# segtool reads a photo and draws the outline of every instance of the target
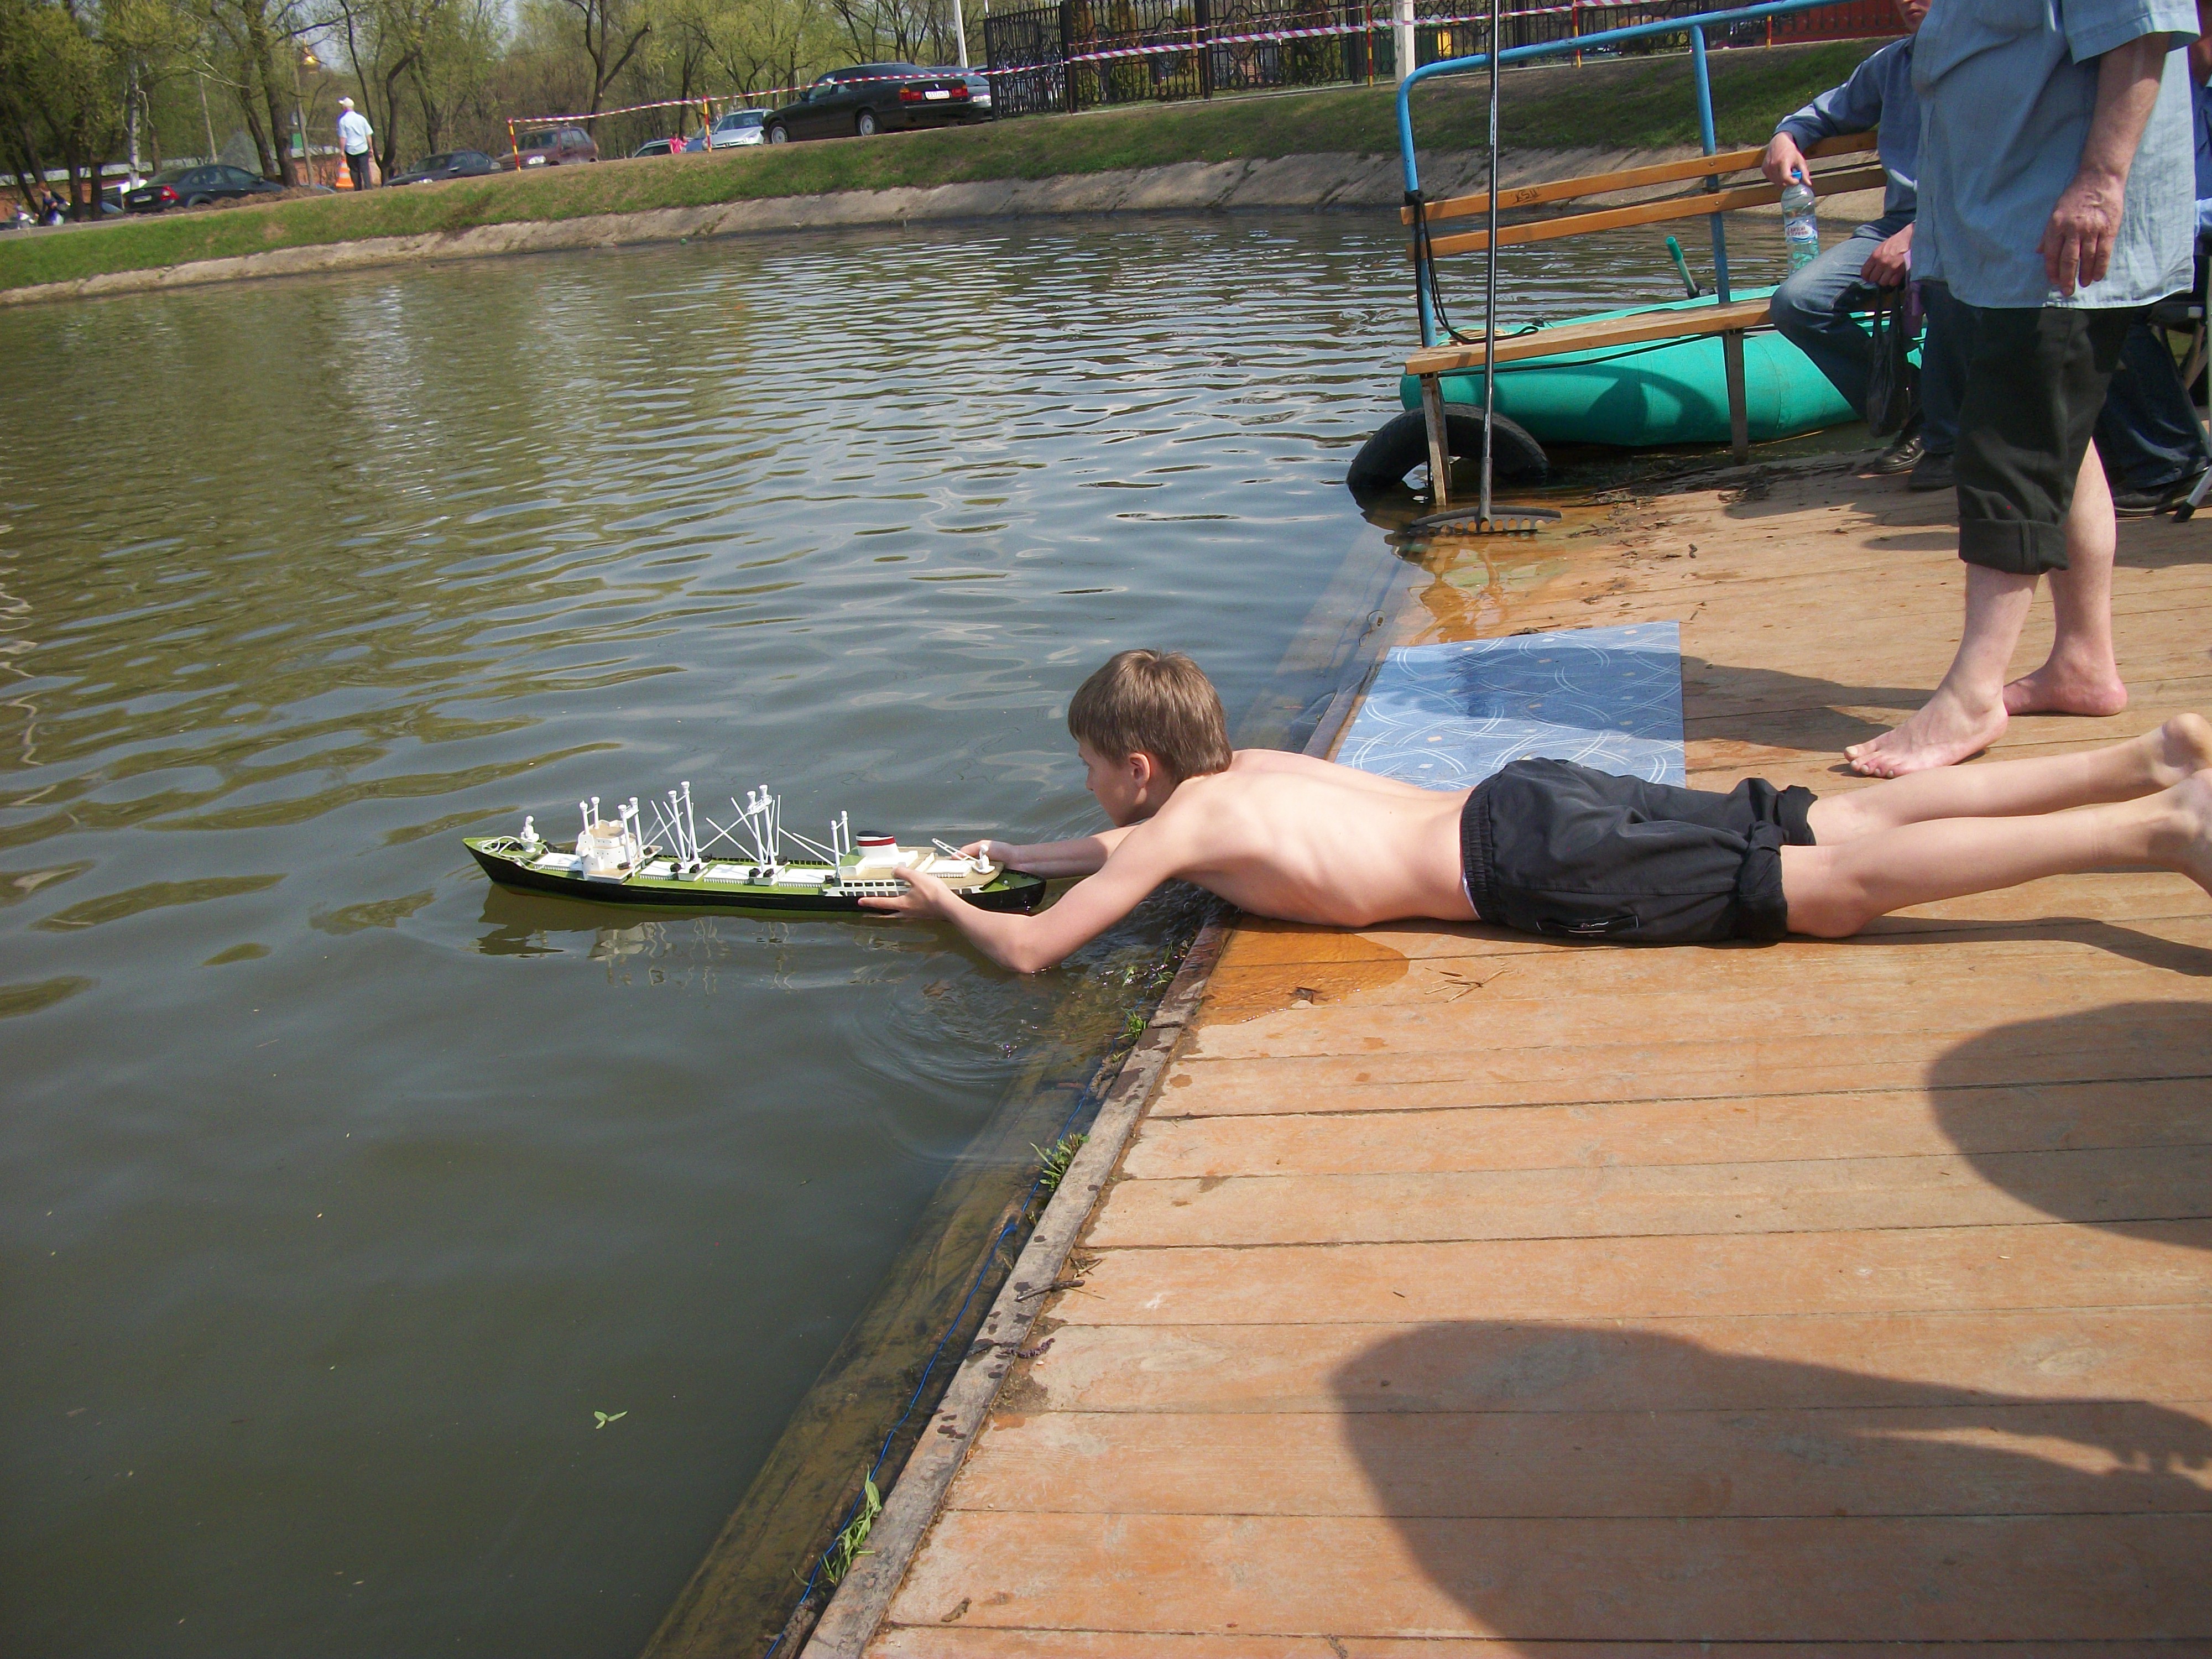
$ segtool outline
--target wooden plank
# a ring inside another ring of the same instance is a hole
[[[1522,222],[1498,228],[1498,246],[1524,246],[1601,231],[1699,217],[1779,202],[1783,187],[1763,182],[1631,204]],[[1838,170],[1820,179],[1826,195],[1885,186],[1888,174],[1878,165]],[[1484,251],[1490,244],[1487,229],[1431,237],[1428,252],[1435,258]]]
[[[1108,1250],[1085,1283],[1050,1310],[1065,1323],[1206,1324],[1543,1320],[2009,1309],[2212,1305],[2212,1220],[2083,1227],[2065,1224],[1642,1238],[1632,1252],[1613,1238]]]
[[[1337,1173],[1120,1182],[1096,1218],[1088,1241],[1096,1249],[1404,1243],[1847,1231],[1860,1229],[2027,1225],[2057,1214],[2080,1224],[2212,1218],[2212,1146],[1795,1161],[1509,1170]]]
[[[2028,1517],[1583,1520],[1143,1516],[1008,1515],[966,1510],[945,1514],[894,1604],[900,1624],[945,1623],[964,1600],[962,1624],[1060,1629],[1384,1636],[1505,1635],[1555,1641],[2074,1641],[2212,1638],[2212,1516],[2075,1516]]]
[[[1350,1421],[1335,1413],[1003,1413],[979,1441],[954,1500],[955,1507],[1012,1513],[1474,1517],[1599,1517],[2212,1513],[2212,1401],[2158,1405],[2095,1400],[1773,1411],[1715,1410],[1692,1399],[1656,1398],[1641,1409],[1600,1413],[1543,1410],[1366,1414]],[[2126,1475],[2140,1449],[2148,1449],[2149,1467]]]
[[[2159,1401],[2201,1395],[2212,1353],[2212,1307],[1820,1313],[1639,1320],[1634,1327],[1565,1323],[1059,1326],[1008,1407],[1024,1411],[1387,1413],[1502,1410],[1614,1411],[1642,1407],[1656,1398],[1692,1399],[1715,1409],[1824,1409],[1946,1403],[1965,1391],[2026,1400],[2124,1398]]]
[[[1469,1637],[1376,1638],[1358,1636],[1203,1635],[1148,1631],[1142,1639],[1146,1659],[1522,1659],[1528,1649],[1516,1640]],[[1129,1659],[1132,1638],[1121,1632],[966,1628],[956,1624],[892,1626],[869,1651],[878,1659]],[[1970,1646],[1937,1644],[1892,1644],[1883,1651],[1911,1659],[2053,1659],[2048,1645],[1977,1642]],[[2069,1644],[2064,1659],[2202,1659],[2212,1651],[2212,1644],[2091,1642]],[[1546,1642],[1543,1659],[1686,1659],[1680,1644]],[[1832,1648],[1820,1644],[1733,1644],[1726,1659],[1832,1659]]]
[[[2163,1002],[2150,1000],[2173,986],[2172,968],[2108,954],[2095,981],[2055,984],[2032,973],[2048,957],[2013,950],[2002,930],[1988,938],[1950,940],[1954,951],[1923,950],[1903,961],[1874,951],[1808,953],[1784,967],[1790,951],[1727,952],[1746,963],[1696,982],[1677,975],[1674,989],[1655,989],[1646,976],[1665,963],[1618,962],[1644,953],[1612,947],[1609,961],[1586,963],[1559,957],[1487,978],[1465,994],[1291,1002],[1262,1017],[1200,1029],[1182,1053],[1183,1060],[1358,1055],[1405,1060],[1443,1050],[1464,1059],[1471,1038],[1494,1045],[1481,1063],[1506,1065],[1589,1042],[1589,1008],[1544,994],[1547,981],[1580,971],[1585,992],[1603,988],[1620,1024],[1603,1047],[1633,1048],[1636,1031],[1665,1031],[1669,1058],[1703,1044],[1740,1048],[1747,1056],[1802,1042],[1817,1063],[1829,1041],[1853,1042],[1870,1012],[1893,1020],[1884,1038],[1931,1057],[1990,1027],[1970,964],[1978,959],[2014,969],[2024,982],[2008,1001],[2006,1024],[2020,1029],[2054,1028],[2038,1052],[2072,1048],[2095,1012],[2131,997],[2172,1018],[2179,1041],[2169,1052],[2137,1055],[2138,1075],[2212,1074],[2212,992]],[[1716,1006],[1712,992],[1723,984],[1732,994],[1727,1006]],[[1897,996],[1897,978],[1910,977],[1913,995]],[[1972,1081],[2012,1081],[2000,1071]],[[2009,1069],[2014,1055],[1992,1060]]]
[[[1769,302],[1764,298],[1682,310],[1644,312],[1618,319],[1570,324],[1499,339],[1496,361],[1501,363],[1667,339],[1695,337],[1765,325]],[[1483,343],[1477,340],[1439,345],[1416,351],[1407,359],[1406,372],[1419,377],[1481,368],[1485,359]]]
[[[2196,1147],[2212,1141],[2212,1087],[2196,1081],[1858,1092],[1847,1096],[1797,1094],[1717,1103],[1663,1100],[1618,1104],[1428,1109],[1400,1115],[1282,1111],[1232,1118],[1155,1115],[1123,1162],[1124,1179],[1215,1181],[1238,1176],[1549,1170],[1980,1153],[2095,1147]]]
[[[1844,1033],[1745,1037],[1733,1048],[1718,1037],[1637,1043],[1617,1033],[1613,1041],[1470,1053],[1407,1032],[1395,1050],[1381,1038],[1366,1052],[1276,1054],[1261,1046],[1234,1055],[1207,1057],[1196,1045],[1228,1042],[1236,1029],[1203,1028],[1165,1078],[1171,1112],[1273,1113],[1291,1091],[1325,1100],[1331,1112],[1663,1099],[1728,1100],[1789,1093],[1880,1091],[1918,1086],[2004,1085],[2212,1077],[2205,1054],[2207,1017],[2202,1003],[2121,1004],[2108,1011],[2086,1006],[2072,1017],[2023,1023],[1999,1039],[1952,1032],[1904,1032],[1871,1046]]]
[[[1912,1017],[1917,1029],[1938,1029],[1979,1018],[1980,990],[1992,970],[2074,980],[2093,966],[2113,969],[2098,995],[2171,994],[2176,969],[2212,969],[2211,921],[2200,890],[2179,876],[2146,882],[2094,875],[2054,878],[2024,902],[2015,891],[1917,908],[1902,926],[1884,926],[1869,941],[1792,941],[1781,968],[1774,953],[1752,949],[1671,951],[1574,945],[1480,964],[1433,951],[1402,955],[1370,933],[1371,950],[1348,951],[1335,960],[1221,968],[1208,989],[1207,1016],[1241,1028],[1266,1015],[1280,1016],[1283,1029],[1320,1030],[1389,1006],[1414,1015],[1446,1003],[1465,1018],[1497,1018],[1512,1004],[1513,1025],[1492,1029],[1492,1042],[1533,1044],[1551,1041],[1560,1022],[1524,1023],[1520,1005],[1553,1002],[1566,989],[1643,999],[1621,1012],[1631,1018],[1681,1017],[1678,1036],[1775,1019],[1775,1029],[1817,1028],[1833,1015],[1809,1004],[1848,998],[1854,1012],[1893,1000],[1898,978],[1909,977],[1925,1011]],[[2120,917],[2148,924],[2134,936],[2078,925],[2104,895],[2131,889],[2142,902],[2118,908]],[[2019,1019],[2081,1002],[2079,984],[2055,986],[2011,1012]],[[1586,1010],[1569,1004],[1562,1018],[1586,1026]],[[1711,989],[1727,986],[1730,1006],[1714,1007]],[[1942,933],[1943,949],[1929,950],[1917,934]],[[1275,1026],[1265,1036],[1246,1030],[1237,1040],[1271,1042]],[[2009,927],[2003,924],[2057,918],[2051,927]],[[1941,918],[1960,924],[1933,930],[1925,924]],[[1685,977],[1694,963],[1696,988]]]
[[[1509,187],[1498,194],[1501,211],[1747,170],[1760,166],[1765,148],[1753,147],[1533,185]],[[1486,214],[1490,199],[1486,192],[1425,204],[1425,217],[1431,222]],[[1808,153],[1813,158],[1869,153],[1878,149],[1878,131],[1818,141]],[[1401,223],[1412,224],[1412,208],[1400,208]],[[1825,182],[1821,175],[1814,173],[1815,185]]]

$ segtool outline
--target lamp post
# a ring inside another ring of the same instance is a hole
[[[312,169],[300,72],[302,68],[311,70],[319,70],[321,66],[311,46],[302,46],[292,66],[295,88],[294,127],[298,150],[298,161],[292,178],[286,181],[295,185],[312,181]]]

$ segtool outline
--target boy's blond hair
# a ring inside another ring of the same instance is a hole
[[[1071,702],[1066,720],[1071,734],[1102,757],[1118,763],[1139,751],[1152,756],[1176,781],[1226,770],[1232,760],[1222,702],[1208,678],[1187,654],[1140,648],[1118,653],[1082,683]]]

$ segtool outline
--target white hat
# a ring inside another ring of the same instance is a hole
[[[343,97],[338,100],[340,107],[349,110],[354,107],[354,101],[349,97]]]

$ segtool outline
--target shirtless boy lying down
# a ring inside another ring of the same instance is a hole
[[[1726,794],[1644,783],[1549,759],[1518,760],[1470,791],[1431,791],[1297,754],[1229,748],[1220,698],[1196,665],[1182,655],[1135,649],[1118,654],[1084,682],[1067,719],[1091,791],[1116,827],[1095,836],[1028,847],[985,840],[965,848],[1038,875],[1085,877],[1041,915],[995,915],[969,905],[932,876],[905,869],[906,895],[861,901],[872,908],[950,920],[994,961],[1021,973],[1049,967],[1114,924],[1165,879],[1190,880],[1258,916],[1351,928],[1412,918],[1484,922],[1541,934],[1656,943],[1778,939],[1786,932],[1838,939],[1898,908],[2068,873],[2119,866],[2176,871],[2212,889],[2212,724],[2192,714],[2096,752],[1918,772],[1826,799],[1749,779]]]

